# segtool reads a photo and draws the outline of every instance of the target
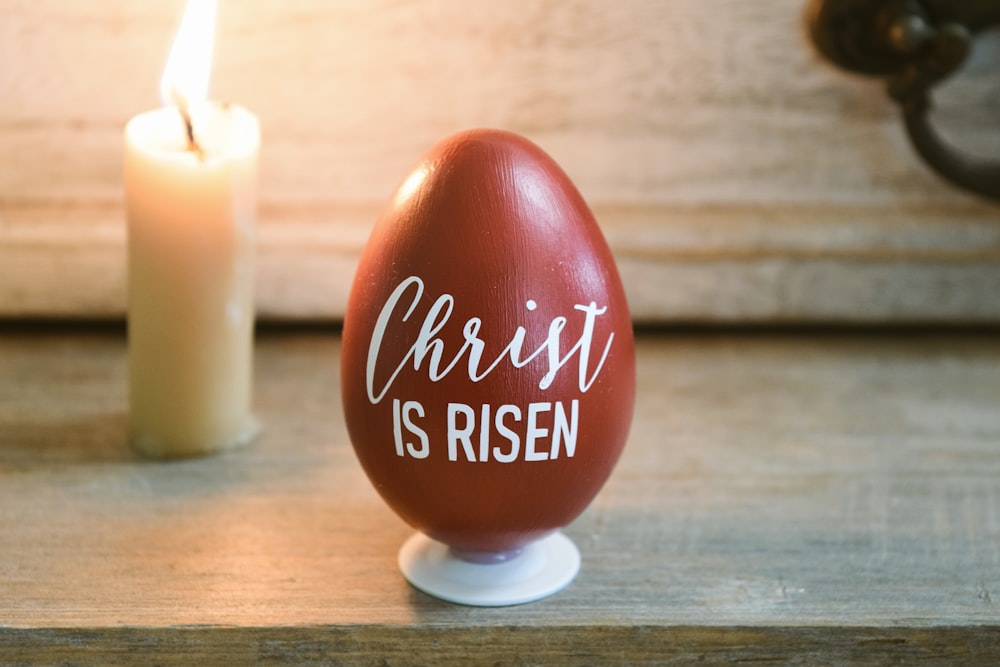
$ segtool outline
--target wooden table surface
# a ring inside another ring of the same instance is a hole
[[[411,531],[381,502],[354,459],[341,414],[338,383],[339,338],[332,331],[265,331],[257,342],[255,402],[266,430],[252,446],[212,458],[166,463],[137,460],[125,446],[126,379],[125,342],[121,329],[49,329],[0,329],[0,663],[120,663],[601,664],[706,660],[816,664],[869,660],[875,662],[993,664],[1000,659],[1000,336],[964,334],[880,334],[644,333],[638,339],[639,393],[632,436],[614,475],[591,507],[566,531],[583,551],[583,570],[568,590],[530,605],[495,609],[463,608],[431,599],[408,586],[395,567],[396,551]]]

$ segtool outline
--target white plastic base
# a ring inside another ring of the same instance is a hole
[[[398,564],[405,578],[416,588],[435,597],[454,603],[473,606],[503,606],[527,603],[552,595],[567,586],[579,571],[581,554],[571,540],[561,533],[557,532],[524,547],[520,554],[502,562],[483,564],[473,563],[457,558],[447,546],[417,532],[405,542],[399,553]]]

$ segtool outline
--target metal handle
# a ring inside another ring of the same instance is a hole
[[[930,123],[928,115],[932,105],[931,89],[959,69],[972,50],[974,34],[1000,23],[1000,0],[812,0],[807,17],[810,35],[820,52],[835,64],[849,71],[887,78],[888,94],[900,105],[908,136],[917,152],[936,172],[957,186],[992,200],[1000,201],[1000,163],[963,154],[946,143]]]

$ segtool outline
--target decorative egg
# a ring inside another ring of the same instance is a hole
[[[452,136],[430,150],[392,196],[363,251],[351,291],[343,329],[342,390],[346,422],[359,461],[380,495],[403,520],[468,562],[502,562],[527,545],[567,525],[584,510],[606,481],[625,443],[632,418],[635,381],[634,341],[626,299],[613,257],[590,210],[568,177],[546,153],[523,137],[499,130],[472,130]]]

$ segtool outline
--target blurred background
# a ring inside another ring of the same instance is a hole
[[[644,323],[979,323],[1000,321],[1000,207],[949,187],[919,161],[905,138],[898,112],[878,82],[837,72],[815,53],[804,32],[801,0],[587,0],[494,2],[434,0],[220,0],[211,97],[242,103],[257,114],[262,122],[257,297],[261,320],[337,322],[342,317],[355,262],[381,207],[418,157],[443,137],[469,127],[498,127],[524,134],[550,153],[570,175],[594,211],[619,261],[635,320]],[[122,199],[122,130],[131,115],[159,105],[158,82],[185,3],[181,0],[0,0],[0,319],[123,319],[125,304],[125,223]],[[1000,157],[999,38],[981,37],[969,67],[939,91],[936,122],[960,146]]]

